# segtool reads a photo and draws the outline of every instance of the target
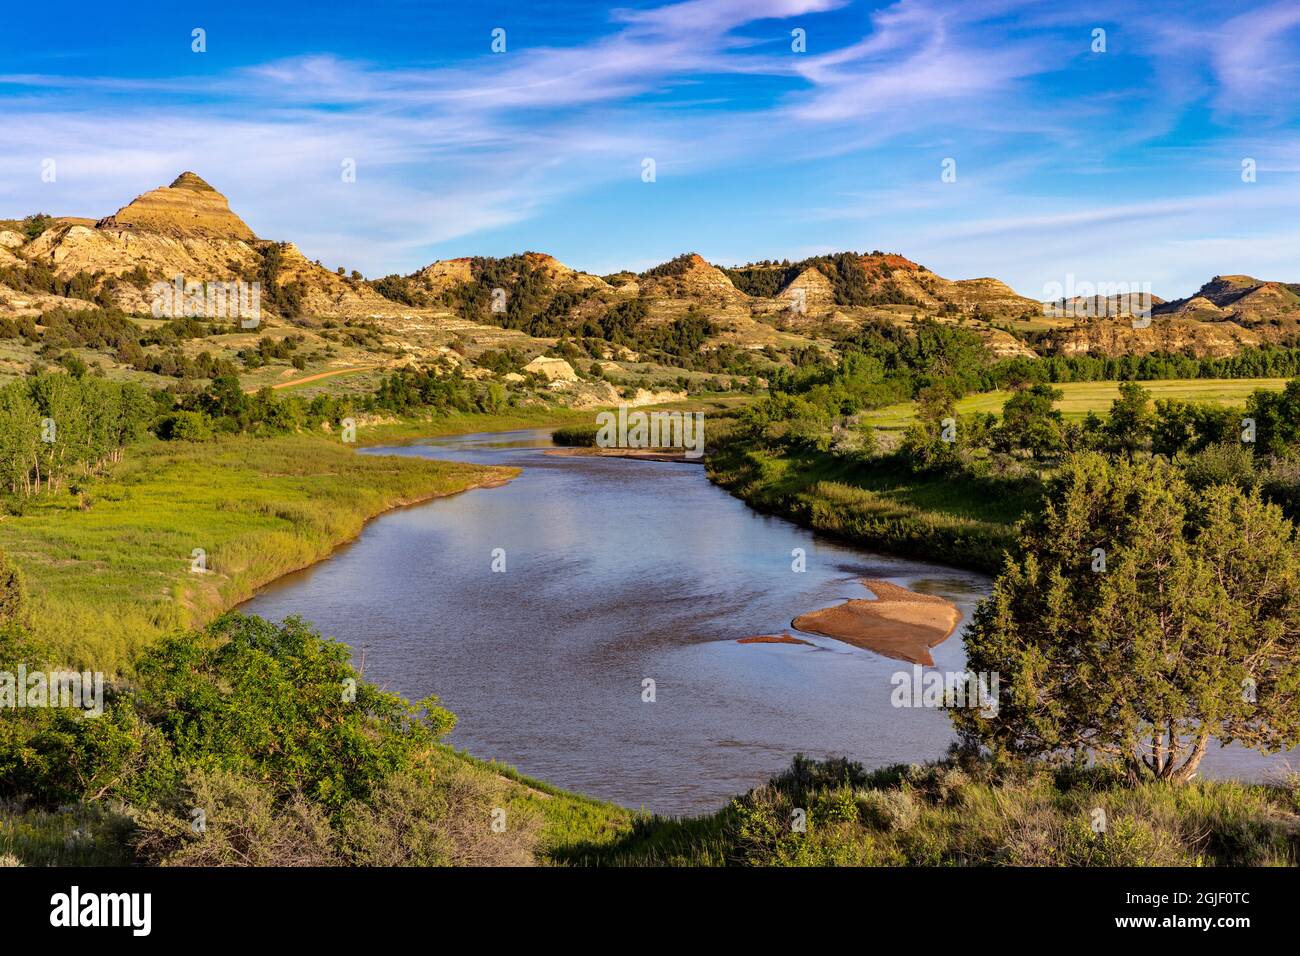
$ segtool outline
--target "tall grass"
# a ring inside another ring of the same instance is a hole
[[[733,801],[729,807],[705,818],[636,820],[624,838],[593,851],[587,862],[610,865],[1105,866],[1249,866],[1294,865],[1300,858],[1300,819],[1294,782],[1252,785],[1225,781],[1203,781],[1183,786],[1148,784],[1132,787],[1104,768],[1058,773],[1042,767],[997,773],[987,762],[953,759],[920,766],[895,766],[872,772],[842,759],[819,762],[796,758],[790,770]]]
[[[596,409],[575,409],[541,405],[512,408],[500,413],[465,413],[456,411],[369,425],[358,430],[358,445],[370,446],[476,432],[491,432],[542,428],[589,423],[593,421]]]
[[[1173,399],[1189,402],[1203,402],[1243,408],[1250,394],[1259,389],[1279,391],[1286,386],[1287,378],[1268,379],[1190,379],[1144,380],[1139,383],[1154,399]],[[1103,416],[1119,396],[1119,383],[1113,381],[1052,383],[1064,394],[1054,405],[1068,421],[1081,421],[1090,411]],[[866,412],[861,416],[864,423],[876,428],[901,431],[915,420],[915,402],[906,402]],[[1012,393],[1000,390],[967,395],[957,401],[956,409],[959,414],[985,413],[1000,414],[1003,406]]]
[[[0,546],[24,571],[31,597],[33,631],[61,663],[117,674],[128,672],[136,655],[164,630],[196,626],[248,597],[272,579],[314,563],[358,534],[367,519],[391,508],[510,477],[518,471],[412,458],[363,455],[328,438],[301,435],[270,439],[237,436],[199,444],[148,441],[135,448],[110,478],[79,493],[45,496],[18,515],[0,519]],[[205,552],[207,572],[192,572],[195,548]]]
[[[131,863],[131,854],[127,842],[132,826],[130,818],[118,808],[111,808],[98,804],[86,804],[54,811],[24,807],[20,802],[0,802],[0,865],[47,866],[122,866]]]

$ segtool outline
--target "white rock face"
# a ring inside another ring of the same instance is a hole
[[[540,374],[550,382],[575,382],[579,379],[572,366],[565,360],[551,357],[539,356],[524,366],[524,372]]]

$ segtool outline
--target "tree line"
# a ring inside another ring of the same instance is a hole
[[[12,495],[27,497],[46,491],[60,491],[72,476],[96,474],[110,463],[120,460],[125,447],[143,436],[158,407],[148,391],[141,386],[93,377],[78,378],[63,374],[43,374],[16,381],[0,389],[0,480]]]

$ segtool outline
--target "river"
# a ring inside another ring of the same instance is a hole
[[[829,540],[779,518],[763,516],[708,482],[700,465],[549,455],[549,432],[532,430],[441,439],[365,452],[520,466],[523,474],[506,486],[474,490],[381,515],[329,559],[268,586],[240,610],[277,620],[294,613],[350,645],[368,680],[413,700],[435,693],[460,719],[448,742],[478,756],[501,760],[550,783],[629,806],[672,815],[710,811],[785,768],[796,753],[849,756],[871,766],[939,758],[954,737],[940,709],[893,707],[891,677],[911,666],[814,635],[797,634],[812,645],[736,644],[746,636],[787,633],[794,616],[850,598],[870,598],[860,578],[879,578],[954,601],[966,620],[991,581],[981,574],[869,553]],[[1258,776],[1265,758],[1233,748],[1208,754],[1204,773]],[[937,669],[958,671],[964,664],[960,630],[933,651]],[[792,571],[794,549],[805,552],[806,571]]]

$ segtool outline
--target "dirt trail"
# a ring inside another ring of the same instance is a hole
[[[385,367],[380,364],[365,365],[331,370],[271,385],[272,390],[277,390],[303,384],[338,375]],[[251,388],[243,390],[248,394],[253,394],[259,390],[261,386],[257,388]]]

